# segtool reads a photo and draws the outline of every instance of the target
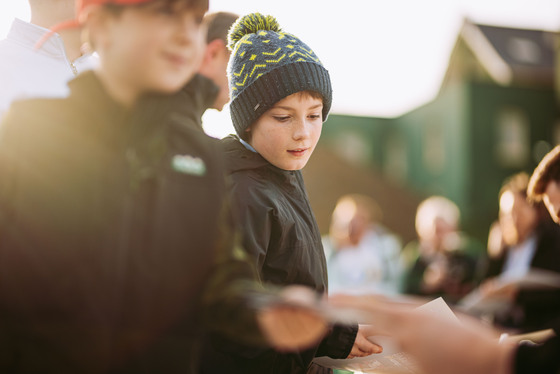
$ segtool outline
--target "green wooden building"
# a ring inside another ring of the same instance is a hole
[[[384,178],[405,187],[418,196],[425,197],[435,194],[446,196],[457,203],[462,213],[463,228],[485,243],[490,223],[497,218],[499,189],[505,178],[519,171],[531,172],[544,154],[560,141],[560,107],[555,90],[554,75],[556,34],[552,32],[508,28],[475,24],[466,20],[456,41],[440,91],[433,101],[397,118],[357,117],[331,114],[323,130],[321,145],[329,148],[347,160],[376,170]]]

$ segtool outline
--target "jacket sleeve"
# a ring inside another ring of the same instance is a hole
[[[11,247],[9,238],[13,223],[18,218],[14,206],[18,190],[18,177],[21,168],[29,165],[23,164],[22,157],[28,150],[23,141],[35,136],[42,140],[42,136],[29,131],[23,118],[25,111],[12,109],[21,107],[16,102],[0,119],[0,250],[0,365],[0,372],[14,372],[14,366],[17,362],[18,348],[27,342],[20,338],[13,332],[19,328],[12,322],[21,317],[12,311],[11,307],[25,299],[21,297],[22,291],[21,284],[14,285],[10,275],[21,270],[16,266],[6,268],[15,262],[5,260],[10,258]]]
[[[247,344],[267,345],[266,341],[261,333],[256,320],[256,309],[251,306],[250,294],[271,292],[264,289],[258,280],[256,273],[246,253],[238,243],[237,234],[227,226],[222,229],[228,232],[219,239],[219,247],[218,255],[204,294],[203,303],[206,311],[203,315],[205,324],[210,330],[234,339],[239,339]]]
[[[11,119],[11,117],[6,115],[0,125],[0,211],[0,239],[2,234],[2,228],[5,228],[10,221],[9,216],[10,211],[9,207],[12,200],[11,195],[14,189],[15,162],[17,159],[14,151],[17,147],[17,139],[13,134],[14,123]]]
[[[346,325],[334,324],[327,336],[322,341],[316,353],[316,357],[327,356],[334,359],[343,359],[347,358],[351,351],[355,341],[358,330],[358,325]]]
[[[204,308],[203,319],[209,330],[222,335],[239,340],[247,344],[266,345],[266,342],[258,326],[256,318],[256,309],[251,306],[250,294],[273,292],[265,289],[259,281],[251,256],[246,252],[240,244],[239,233],[234,224],[230,201],[225,192],[225,183],[224,186],[223,203],[219,218],[217,236],[215,240],[216,251],[215,264],[204,292],[203,301]],[[224,178],[220,178],[220,182],[225,182]]]
[[[556,336],[539,345],[520,344],[515,355],[513,372],[516,374],[536,373],[545,374],[557,374],[560,370],[560,337]]]

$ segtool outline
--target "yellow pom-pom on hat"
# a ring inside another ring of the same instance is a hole
[[[261,30],[268,31],[280,32],[281,30],[280,26],[275,18],[269,15],[263,15],[259,13],[251,13],[238,19],[231,27],[228,36],[228,49],[233,50],[237,42],[242,39],[245,35],[254,34]]]

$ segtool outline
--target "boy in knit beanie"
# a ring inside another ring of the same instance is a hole
[[[273,17],[255,13],[239,18],[229,32],[229,46],[232,52],[228,68],[231,101],[230,105],[231,117],[238,136],[229,136],[222,141],[226,152],[226,169],[231,178],[230,192],[236,221],[242,233],[242,242],[264,283],[282,286],[296,284],[311,287],[320,295],[327,292],[327,279],[326,264],[319,231],[306,194],[301,172],[318,142],[322,126],[331,106],[332,92],[329,74],[311,48],[295,36],[282,31]],[[207,348],[202,373],[226,372],[231,373],[283,373],[331,372],[327,369],[311,363],[315,356],[329,356],[333,358],[343,358],[361,356],[379,352],[382,348],[366,340],[369,327],[333,325],[323,341],[313,348],[294,354],[281,353],[262,347],[252,347],[216,336]]]

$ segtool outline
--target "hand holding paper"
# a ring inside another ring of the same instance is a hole
[[[376,343],[368,339],[368,337],[375,334],[375,328],[370,325],[359,325],[359,329],[353,346],[348,358],[365,357],[374,354],[380,353],[383,351],[383,347],[378,343]]]
[[[442,299],[437,299],[418,308],[390,303],[366,297],[338,296],[329,301],[337,307],[353,308],[369,313],[371,323],[399,346],[400,352],[390,351],[385,343],[383,354],[343,361],[354,361],[358,366],[352,369],[368,373],[392,373],[467,374],[473,373],[484,374],[508,374],[513,349],[511,344],[498,344],[498,333],[472,320],[458,320]],[[321,364],[326,363],[315,361]]]

